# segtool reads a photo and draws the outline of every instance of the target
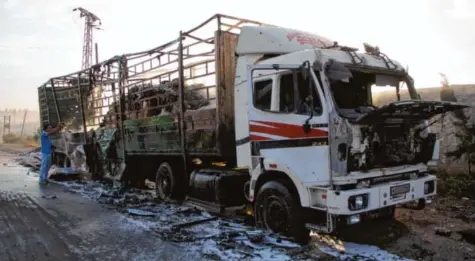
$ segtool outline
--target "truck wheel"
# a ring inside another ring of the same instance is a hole
[[[165,200],[171,197],[174,191],[175,187],[175,181],[172,169],[170,165],[166,162],[163,162],[159,167],[156,174],[156,178],[155,180],[156,182],[155,189],[157,197],[161,200]]]
[[[281,233],[287,236],[293,237],[298,243],[307,244],[309,241],[309,230],[306,229],[303,220],[302,209],[297,195],[293,195],[284,185],[276,181],[269,181],[260,188],[256,198],[255,207],[255,215],[256,225],[261,228],[277,233]]]

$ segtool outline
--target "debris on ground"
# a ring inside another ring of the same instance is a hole
[[[97,201],[105,207],[114,209],[129,216],[135,222],[139,222],[160,239],[186,245],[188,250],[200,253],[204,260],[254,260],[258,261],[267,260],[273,261],[296,260],[384,260],[408,260],[389,253],[377,247],[352,243],[342,243],[346,249],[343,251],[330,240],[315,239],[312,243],[306,246],[301,246],[282,236],[266,232],[249,225],[244,218],[233,218],[217,217],[191,206],[183,205],[173,201],[165,203],[156,201],[153,190],[128,189],[109,182],[103,182],[84,180],[72,180],[74,181],[54,182],[65,187],[70,192],[81,194],[90,199]]]
[[[338,238],[313,235],[313,241],[308,246],[301,246],[284,237],[257,230],[242,219],[217,218],[196,208],[174,202],[160,203],[155,200],[153,190],[126,189],[110,182],[85,180],[73,180],[51,181],[62,186],[71,193],[77,193],[124,214],[133,222],[138,223],[153,234],[163,240],[184,244],[189,251],[200,253],[203,260],[280,260],[382,260],[422,260],[426,261],[439,260],[475,260],[475,248],[472,233],[467,231],[475,223],[475,201],[468,198],[436,198],[422,211],[398,209],[395,222],[390,225],[384,222],[372,224],[371,229],[353,233],[353,237],[339,234]]]
[[[55,199],[58,197],[55,195],[42,195],[42,198],[47,199]]]
[[[451,234],[453,232],[445,228],[441,227],[436,227],[435,230],[435,234],[440,236],[449,237]]]
[[[193,221],[187,222],[182,223],[173,225],[172,228],[173,230],[180,229],[187,227],[188,227],[200,224],[211,221],[217,220],[217,217],[212,217],[210,218],[206,218]]]
[[[40,169],[41,163],[41,153],[39,152],[26,152],[28,153],[23,153],[19,155],[18,154],[17,162],[21,165],[28,167],[36,171],[37,171]]]
[[[85,158],[82,146],[77,146],[74,150],[72,154],[68,156],[70,163],[71,167],[63,167],[52,165],[48,173],[48,177],[51,179],[64,180],[79,179],[81,175],[87,174],[87,168],[85,165]],[[30,168],[35,171],[39,171],[41,164],[41,159],[42,155],[39,151],[35,150],[30,152],[18,153],[15,160],[21,165]]]
[[[158,214],[149,211],[138,209],[128,208],[130,209],[127,209],[128,214],[138,216],[147,216],[149,217],[157,215]]]
[[[53,165],[50,169],[48,173],[48,175],[50,179],[54,179],[54,177],[58,175],[62,175],[69,176],[74,175],[78,176],[86,173],[81,169],[70,167],[60,167]]]

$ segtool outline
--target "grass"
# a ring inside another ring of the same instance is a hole
[[[459,198],[464,197],[475,199],[475,173],[457,172],[452,172],[440,171],[437,176],[438,176],[438,188],[437,190],[438,194],[445,196],[450,196]]]
[[[39,140],[37,136],[38,135],[24,135],[22,136],[18,134],[13,133],[9,133],[9,134],[3,136],[3,142],[9,144],[16,144],[23,145],[31,147],[38,147],[39,145]]]

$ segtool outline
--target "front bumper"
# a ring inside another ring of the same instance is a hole
[[[416,200],[433,196],[436,194],[437,180],[435,176],[430,175],[415,179],[392,182],[373,186],[369,188],[355,189],[343,191],[337,191],[331,190],[327,191],[327,200],[328,213],[334,215],[352,215],[371,211],[400,204],[404,204]],[[358,205],[364,205],[359,208],[355,208],[355,198],[358,198]],[[408,188],[408,191],[403,189],[403,187]],[[394,194],[390,194],[392,190]]]

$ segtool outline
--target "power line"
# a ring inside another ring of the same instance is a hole
[[[93,46],[92,48],[93,40],[93,29],[100,29],[101,21],[99,17],[85,9],[80,7],[73,9],[73,11],[80,11],[80,18],[85,18],[84,34],[84,38],[82,54],[82,69],[86,69],[90,67],[92,62]]]

